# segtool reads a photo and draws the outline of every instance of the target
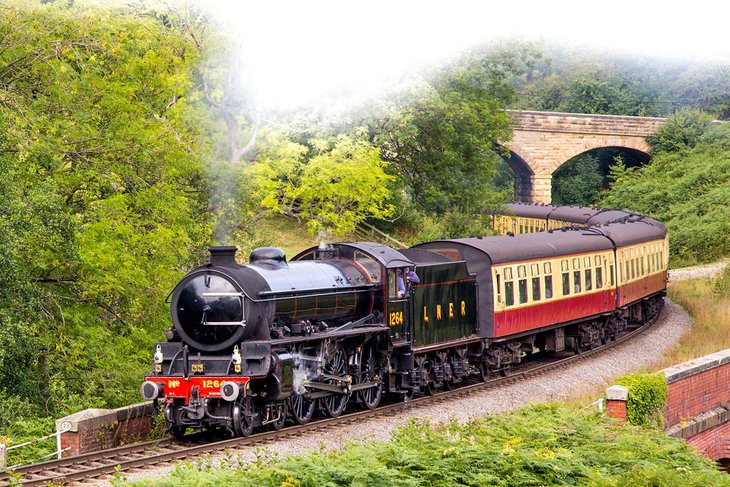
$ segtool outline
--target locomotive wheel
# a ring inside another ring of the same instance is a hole
[[[383,391],[383,385],[381,381],[381,373],[377,358],[374,355],[373,349],[369,347],[367,350],[367,355],[363,363],[364,367],[361,376],[361,382],[379,381],[377,386],[359,391],[359,397],[362,403],[366,408],[371,410],[377,408],[381,400]]]
[[[281,403],[277,407],[279,411],[279,417],[275,420],[269,424],[271,429],[277,431],[283,428],[284,424],[286,423],[287,417],[287,408],[285,403]]]
[[[177,439],[183,439],[187,428],[184,426],[176,425],[172,425],[169,430],[173,437]]]
[[[245,437],[250,435],[253,430],[253,425],[252,410],[253,404],[251,398],[247,397],[235,404],[233,408],[233,425],[236,435]]]
[[[482,362],[480,362],[480,363],[477,367],[478,377],[481,382],[487,382],[489,377],[489,370],[487,365]]]
[[[322,403],[328,416],[334,418],[340,416],[347,406],[348,396],[343,394],[332,393],[322,399]],[[323,368],[325,374],[333,376],[342,376],[346,375],[346,370],[347,358],[342,346],[337,346],[334,354],[329,362]],[[324,383],[334,383],[333,379],[325,379]]]
[[[300,425],[308,423],[311,419],[314,413],[316,400],[313,400],[306,398],[302,395],[296,394],[291,397],[290,402],[290,409],[294,422]]]

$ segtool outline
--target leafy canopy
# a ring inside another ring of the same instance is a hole
[[[450,209],[465,212],[477,212],[500,201],[502,195],[493,188],[492,181],[496,173],[498,141],[511,139],[509,115],[501,110],[515,100],[515,91],[511,83],[512,78],[526,71],[526,65],[531,56],[519,57],[522,52],[492,51],[478,51],[433,74],[430,80],[395,98],[390,106],[377,113],[371,126],[372,138],[386,160],[391,163],[391,169],[403,183],[416,207],[425,212],[442,213]]]
[[[660,129],[656,138],[664,149],[656,152],[651,164],[639,169],[618,165],[612,168],[613,189],[602,198],[601,205],[609,207],[624,207],[656,218],[666,223],[669,229],[670,249],[675,264],[713,261],[730,254],[730,220],[727,216],[730,212],[730,125],[726,124],[712,126],[704,125],[707,129],[699,135],[697,127],[692,120],[687,127],[681,123],[685,116],[681,114],[667,122],[666,129]]]
[[[385,172],[387,165],[380,157],[378,149],[368,142],[352,136],[342,135],[328,140],[316,139],[309,141],[309,146],[295,142],[280,133],[274,133],[267,139],[260,155],[247,171],[255,191],[255,198],[264,209],[305,221],[311,233],[315,234],[319,231],[327,231],[342,235],[352,232],[358,223],[369,217],[386,218],[392,215],[393,207],[386,201],[390,193],[389,183],[393,178]]]

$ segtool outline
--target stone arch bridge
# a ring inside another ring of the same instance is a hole
[[[649,162],[649,147],[645,137],[656,133],[657,128],[667,119],[659,118],[546,112],[508,110],[514,122],[512,139],[502,145],[509,149],[510,157],[506,160],[515,173],[515,198],[516,202],[537,203],[551,203],[551,175],[566,161],[584,152],[600,148],[620,148],[633,153],[641,160]]]

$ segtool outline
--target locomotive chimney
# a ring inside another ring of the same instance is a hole
[[[238,267],[238,264],[235,260],[235,255],[238,250],[236,246],[214,246],[209,248],[210,255],[207,263],[214,266],[231,267]]]

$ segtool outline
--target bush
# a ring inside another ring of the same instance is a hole
[[[616,383],[628,387],[627,419],[630,424],[638,426],[659,427],[663,426],[663,414],[668,395],[668,389],[664,375],[660,373],[640,373],[627,374],[618,379]]]
[[[394,432],[389,442],[352,443],[343,449],[330,452],[321,451],[280,460],[260,450],[256,461],[246,462],[233,456],[220,464],[209,459],[194,465],[190,463],[179,465],[169,477],[143,479],[129,483],[117,479],[115,485],[175,486],[179,485],[242,486],[292,486],[304,487],[346,485],[452,486],[576,485],[614,486],[619,485],[730,485],[730,479],[708,459],[701,456],[685,442],[668,437],[662,432],[630,427],[620,427],[598,414],[557,404],[535,405],[494,417],[479,418],[464,424],[454,422],[432,429],[426,420],[414,420]]]

